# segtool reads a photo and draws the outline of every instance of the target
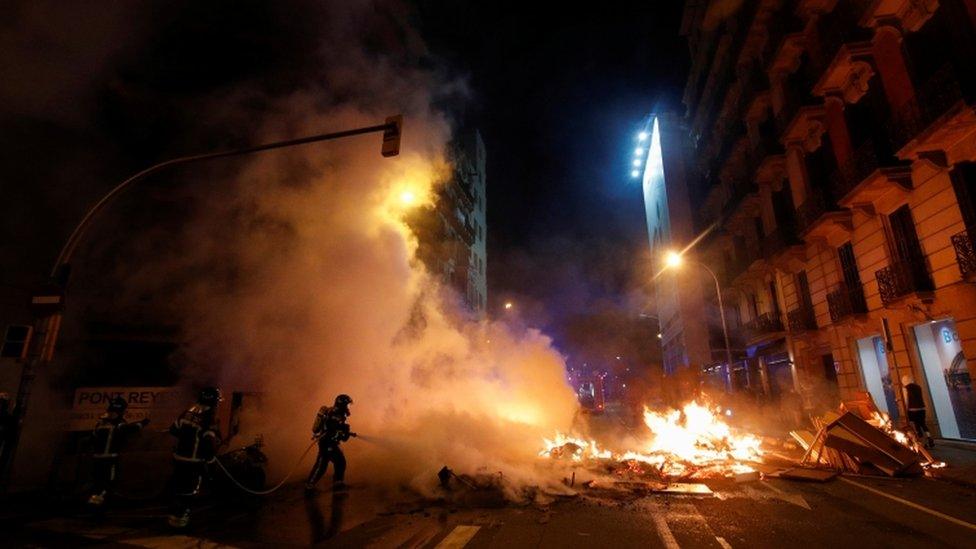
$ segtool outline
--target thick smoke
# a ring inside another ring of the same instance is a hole
[[[355,26],[328,41],[333,48],[346,41],[354,45],[327,51],[322,86],[277,99],[261,123],[263,140],[374,124],[397,112],[405,115],[403,147],[399,158],[383,159],[377,134],[258,156],[248,161],[231,182],[206,198],[184,231],[179,259],[162,258],[146,267],[145,276],[185,280],[176,304],[192,335],[185,352],[187,384],[215,380],[231,389],[261,391],[261,408],[242,420],[245,434],[263,434],[273,459],[273,473],[284,474],[309,443],[310,426],[318,407],[343,392],[355,399],[350,423],[369,440],[354,440],[346,445],[350,479],[427,489],[436,483],[436,472],[443,464],[462,472],[501,471],[513,486],[535,482],[533,470],[541,437],[570,427],[577,404],[565,380],[563,359],[537,331],[516,332],[501,323],[472,320],[456,307],[457,300],[415,257],[417,241],[404,219],[435,198],[435,188],[451,175],[445,152],[451,130],[447,119],[431,107],[435,94],[449,85],[425,70],[390,64],[356,44]],[[355,23],[358,15],[346,13],[342,20]]]

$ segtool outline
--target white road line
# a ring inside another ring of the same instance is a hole
[[[480,528],[479,526],[465,525],[458,525],[439,543],[435,547],[435,549],[461,549],[473,538]]]
[[[647,501],[650,510],[650,514],[660,539],[667,549],[680,549],[680,546],[677,542],[664,517],[664,513],[658,505],[651,501]]]
[[[174,535],[172,536],[164,536],[136,539],[132,539],[116,540],[120,543],[138,546],[150,549],[215,549],[222,548],[229,549],[234,547],[199,538],[182,535]]]
[[[723,537],[715,536],[716,540],[723,549],[732,549],[732,547]]]
[[[807,510],[813,510],[802,496],[803,495],[787,492],[787,491],[777,487],[769,481],[761,482],[761,486],[771,490],[777,494],[776,498],[803,508]]]
[[[890,494],[844,477],[837,477],[842,481],[852,485],[857,486],[868,491],[911,507],[953,523],[976,531],[976,525],[942,513],[924,506]]]

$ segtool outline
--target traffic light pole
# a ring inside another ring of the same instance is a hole
[[[70,261],[80,241],[96,216],[115,198],[133,184],[165,168],[222,158],[240,156],[271,150],[372,133],[383,132],[382,156],[389,157],[399,155],[402,124],[402,115],[387,117],[383,124],[274,142],[238,149],[178,157],[151,166],[129,177],[111,190],[90,208],[72,232],[62,248],[50,273],[51,280],[60,290],[60,304],[53,313],[45,315],[35,321],[20,379],[14,410],[15,418],[14,432],[5,449],[7,456],[0,456],[0,464],[5,470],[1,471],[4,490],[9,484],[9,474],[13,467],[38,366],[51,362],[62,322],[64,304],[63,297],[68,282]],[[31,302],[38,303],[38,297],[33,297]]]

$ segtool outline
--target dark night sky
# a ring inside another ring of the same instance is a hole
[[[621,2],[584,10],[567,2],[529,9],[527,4],[415,0],[385,16],[411,20],[432,53],[420,61],[465,82],[472,92],[465,102],[451,101],[452,110],[482,130],[489,151],[488,184],[489,291],[491,303],[514,297],[533,323],[546,325],[599,304],[617,301],[633,284],[634,261],[645,244],[640,189],[628,176],[634,130],[643,117],[662,105],[677,106],[686,72],[686,48],[678,30],[682,2]],[[222,101],[261,111],[260,93],[252,100],[234,94],[241,87],[271,95],[301,86],[317,59],[310,56],[331,13],[324,3],[309,0],[226,2],[65,3],[40,0],[5,3],[0,9],[0,71],[6,78],[0,89],[0,162],[4,166],[0,253],[5,262],[0,281],[5,307],[17,300],[9,290],[25,291],[43,276],[68,228],[111,183],[153,162],[188,151],[248,141],[246,119],[222,117]],[[228,141],[227,128],[243,128]]]
[[[475,96],[468,114],[482,130],[489,150],[488,174],[489,292],[495,305],[511,296],[532,302],[530,313],[546,325],[556,316],[574,314],[607,301],[619,301],[617,297],[634,284],[635,258],[646,241],[640,188],[629,176],[634,131],[642,118],[657,108],[678,108],[688,61],[684,39],[678,35],[682,2],[620,2],[597,9],[565,3],[531,12],[503,8],[497,3],[482,3],[480,7],[451,7],[461,3],[444,0],[421,1],[422,31],[431,49],[457,70],[468,73]]]

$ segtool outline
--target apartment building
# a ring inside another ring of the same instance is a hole
[[[976,439],[976,402],[971,381],[976,364],[976,256],[970,230],[976,230],[976,1],[961,0],[745,0],[729,11],[730,2],[688,1],[683,26],[694,62],[684,96],[692,150],[692,195],[706,197],[694,211],[697,230],[719,223],[694,252],[720,274],[728,315],[743,338],[743,348],[726,371],[735,390],[751,390],[776,400],[786,393],[814,394],[833,402],[866,390],[879,408],[896,417],[904,413],[901,377],[910,376],[923,387],[933,430],[948,438]]]

